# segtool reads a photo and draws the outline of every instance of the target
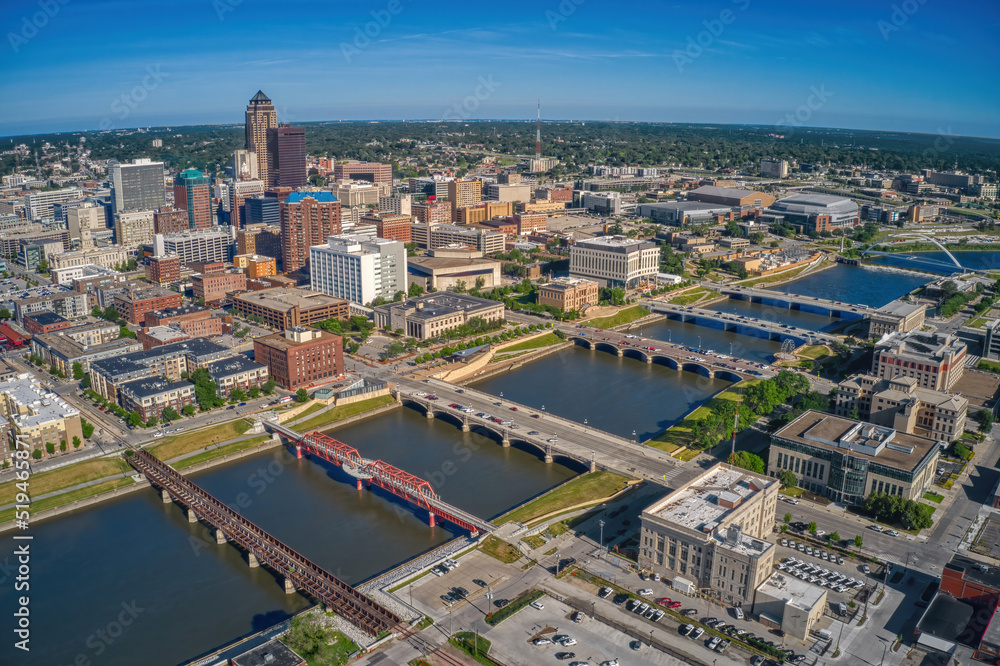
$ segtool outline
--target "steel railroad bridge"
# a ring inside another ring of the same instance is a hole
[[[391,611],[372,600],[347,583],[342,581],[234,511],[168,465],[144,450],[139,448],[126,451],[125,459],[155,487],[161,489],[165,503],[173,500],[186,507],[189,522],[203,521],[214,528],[217,542],[221,544],[230,541],[247,551],[250,567],[256,567],[263,563],[284,578],[285,591],[290,594],[301,590],[321,603],[326,609],[339,615],[373,638],[387,631],[395,633],[403,630],[403,620]]]

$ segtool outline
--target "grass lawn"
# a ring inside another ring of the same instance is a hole
[[[473,632],[458,632],[448,640],[453,645],[466,654],[475,661],[486,666],[493,666],[499,663],[487,656],[491,646],[491,641]]]
[[[328,406],[321,403],[317,402],[308,407],[304,410],[292,418],[295,419],[299,419],[309,415],[318,411]]]
[[[689,446],[693,438],[693,425],[699,420],[707,416],[725,402],[734,402],[738,401],[744,388],[760,381],[759,379],[751,379],[729,387],[689,414],[681,421],[646,442],[647,445],[669,453],[681,447]],[[681,459],[689,459],[697,455],[701,451],[686,451],[680,454]],[[683,457],[690,454],[689,458]]]
[[[977,369],[990,372],[1000,373],[1000,363],[984,360],[980,360],[977,365]]]
[[[786,271],[760,278],[740,282],[736,283],[745,286],[754,286],[764,284],[768,284],[789,279],[798,275],[811,266],[811,264],[808,264]]]
[[[505,563],[509,564],[517,561],[521,557],[521,553],[517,548],[498,538],[491,535],[486,538],[480,547],[481,551]]]
[[[824,345],[812,345],[804,348],[797,352],[798,355],[805,358],[815,360],[830,355],[830,350]]]
[[[244,450],[250,448],[270,439],[272,437],[266,434],[246,440],[235,442],[188,457],[172,465],[176,469],[183,469],[200,463]]]
[[[147,450],[161,460],[167,461],[184,454],[199,450],[207,446],[217,444],[242,435],[252,426],[241,418],[211,427],[195,430],[167,438],[161,443],[148,447]]]
[[[780,489],[780,493],[785,496],[790,497],[797,498],[802,496],[803,489],[798,487],[786,488],[784,487]]]
[[[966,323],[965,325],[969,327],[976,328],[981,328],[987,320],[985,317],[977,317]]]
[[[390,395],[376,397],[346,405],[338,406],[303,423],[296,424],[295,429],[300,432],[308,431],[329,423],[356,415],[395,402],[395,398]]]
[[[602,317],[591,319],[586,322],[588,326],[599,329],[610,328],[621,325],[630,323],[650,314],[648,310],[641,306],[634,306],[620,311],[614,315],[607,317]]]
[[[688,291],[676,297],[669,300],[669,303],[680,305],[687,305],[695,302],[707,297],[719,296],[717,292],[701,287]]]
[[[31,503],[31,509],[33,513],[55,508],[62,506],[106,492],[135,483],[131,477],[110,480],[87,487],[40,500]],[[0,522],[7,522],[13,519],[15,509],[11,508],[0,512]]]
[[[628,478],[609,471],[599,471],[585,474],[566,483],[550,492],[502,517],[501,522],[515,522],[526,523],[541,516],[572,506],[598,500],[614,494],[625,488],[627,484]]]
[[[501,353],[531,350],[551,346],[565,341],[552,333],[547,334],[509,346],[504,347],[496,353]]]
[[[544,538],[539,535],[529,536],[522,540],[529,545],[532,549],[536,549],[544,546],[546,542]]]
[[[505,607],[487,615],[485,618],[486,623],[492,626],[495,626],[504,620],[513,615],[534,601],[544,596],[545,592],[541,590],[530,590],[523,593],[513,600]]]
[[[131,472],[132,468],[119,457],[92,459],[50,471],[35,474],[30,477],[29,495],[36,497],[87,482],[118,474]],[[0,485],[0,505],[14,502],[18,491],[15,480]]]

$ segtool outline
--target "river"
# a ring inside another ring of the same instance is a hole
[[[873,263],[904,268],[910,268],[934,273],[947,275],[960,270],[954,264],[945,252],[938,251],[933,252],[902,253],[898,256],[884,256],[872,257],[869,261]],[[972,270],[1000,270],[1000,252],[994,251],[950,251],[963,267]]]
[[[231,545],[218,545],[205,525],[190,523],[176,504],[163,504],[157,491],[145,490],[31,527],[31,600],[32,636],[30,656],[13,649],[11,633],[0,645],[1,664],[94,665],[183,662],[245,635],[269,627],[310,604],[302,595],[285,595],[277,579],[266,568],[249,569],[241,552]],[[362,491],[338,468],[308,459],[296,460],[282,448],[192,476],[197,483],[312,560],[354,585],[458,535],[448,525],[429,528],[426,515],[380,490]],[[359,449],[365,457],[380,458],[431,481],[443,499],[484,518],[492,517],[574,476],[581,470],[542,462],[535,453],[500,446],[495,441],[405,407],[335,431],[330,435]],[[727,384],[722,381],[574,347],[477,385],[517,400],[624,435],[650,436],[674,422]],[[0,587],[0,607],[10,623],[16,596],[9,574]],[[0,564],[12,564],[11,547]]]

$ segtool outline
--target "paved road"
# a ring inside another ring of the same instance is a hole
[[[634,443],[626,439],[526,406],[466,387],[459,387],[433,378],[424,382],[398,376],[396,380],[401,393],[415,397],[420,393],[429,393],[438,397],[434,407],[460,416],[465,414],[447,406],[454,403],[473,408],[473,414],[481,412],[511,420],[518,428],[509,430],[511,437],[518,438],[529,437],[528,432],[539,432],[532,440],[545,443],[551,438],[559,440],[551,444],[565,450],[581,461],[594,460],[599,467],[617,470],[629,475],[661,482],[672,480],[681,468],[677,461],[664,452]]]

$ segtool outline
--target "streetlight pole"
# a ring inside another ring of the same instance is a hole
[[[602,551],[604,546],[603,533],[603,527],[605,526],[605,522],[603,520],[599,520],[600,534],[600,538],[599,547]]]
[[[700,335],[698,337],[698,349],[700,353],[702,349],[702,339]]]

